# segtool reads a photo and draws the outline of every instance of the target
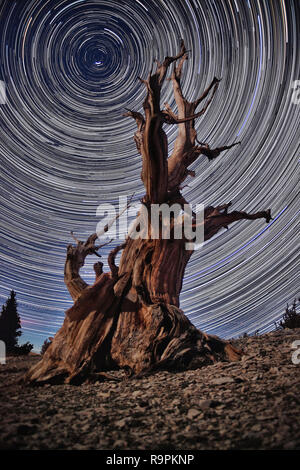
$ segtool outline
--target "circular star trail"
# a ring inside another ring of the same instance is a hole
[[[137,77],[147,77],[154,60],[177,52],[180,38],[184,39],[190,54],[183,71],[183,92],[189,100],[196,99],[215,76],[222,78],[217,94],[205,115],[197,121],[198,138],[214,147],[242,140],[241,145],[226,152],[213,163],[202,157],[193,165],[196,175],[184,190],[185,198],[193,204],[218,205],[232,200],[234,210],[253,212],[271,207],[273,219],[267,226],[262,220],[238,222],[218,234],[193,255],[187,267],[180,305],[195,325],[208,332],[227,337],[272,329],[284,310],[285,304],[297,296],[297,258],[299,249],[296,234],[297,216],[300,106],[293,98],[295,81],[300,80],[299,50],[300,9],[298,1],[220,0],[129,0],[122,2],[111,0],[1,0],[0,5],[0,78],[6,87],[6,103],[0,105],[1,135],[1,237],[0,294],[3,303],[12,288],[16,290],[22,322],[23,339],[32,341],[37,349],[47,336],[53,336],[63,321],[65,309],[72,303],[63,281],[64,258],[72,229],[81,240],[94,232],[99,219],[96,215],[97,206],[104,202],[117,205],[119,196],[129,196],[134,193],[136,202],[145,192],[140,180],[141,162],[132,137],[135,131],[134,121],[122,116],[127,108],[141,111],[145,90]],[[175,108],[171,84],[167,81],[162,91],[162,103],[166,101]],[[177,126],[166,127],[170,150],[176,137]],[[93,278],[91,257],[82,275],[91,283]]]

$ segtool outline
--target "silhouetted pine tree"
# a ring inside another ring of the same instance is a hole
[[[46,351],[50,345],[53,339],[54,338],[50,337],[47,340],[46,338],[41,348],[40,354],[43,355]]]
[[[6,302],[2,307],[0,319],[0,339],[5,342],[6,346],[6,350],[8,353],[15,352],[15,350],[18,346],[18,337],[20,337],[22,333],[21,330],[21,323],[19,315],[17,311],[16,293],[12,290],[9,297]]]
[[[295,328],[300,328],[300,313],[297,312],[297,308],[296,299],[294,299],[294,301],[291,308],[290,308],[288,303],[285,312],[282,319],[279,323],[279,327],[283,329],[288,328],[292,329]],[[298,300],[300,301],[300,297]]]

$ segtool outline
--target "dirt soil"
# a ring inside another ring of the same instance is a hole
[[[201,369],[177,373],[163,371],[147,377],[127,379],[122,371],[112,372],[116,380],[79,385],[46,385],[39,387],[25,386],[18,382],[29,367],[39,361],[41,356],[9,357],[5,365],[0,365],[0,449],[57,450],[155,450],[270,449],[300,449],[300,364],[292,363],[292,343],[300,338],[300,329],[273,332],[259,336],[252,336],[237,340],[233,343],[244,350],[242,361],[235,363],[216,363]]]

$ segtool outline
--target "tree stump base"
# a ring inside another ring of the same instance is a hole
[[[37,385],[65,383],[78,384],[92,380],[96,376],[109,380],[114,378],[104,371],[116,369],[124,369],[132,376],[147,374],[160,370],[179,371],[198,368],[223,360],[235,361],[240,359],[242,352],[233,347],[230,343],[215,336],[210,336],[198,330],[177,306],[162,304],[155,304],[148,306],[143,306],[139,311],[119,312],[117,321],[113,321],[113,315],[91,312],[84,320],[72,321],[66,318],[63,326],[56,336],[56,340],[48,348],[41,361],[28,371],[24,381]],[[70,342],[70,338],[74,338],[74,342]],[[98,341],[101,335],[103,341]],[[92,337],[96,339],[93,345]],[[100,335],[99,331],[106,332]],[[86,354],[82,353],[86,348]]]

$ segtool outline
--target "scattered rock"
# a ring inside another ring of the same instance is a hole
[[[213,400],[201,400],[198,404],[198,405],[201,410],[205,410],[210,408],[212,406]]]
[[[222,377],[214,379],[209,382],[213,385],[223,385],[235,382],[233,378],[231,377]]]
[[[124,418],[115,422],[115,426],[117,426],[119,428],[124,428],[128,422],[128,419],[126,418]]]
[[[289,450],[300,449],[300,401],[299,397],[300,377],[300,366],[292,363],[291,344],[300,338],[300,329],[270,333],[260,336],[241,338],[233,343],[246,354],[241,361],[233,363],[215,363],[197,370],[172,373],[163,371],[141,378],[129,379],[123,371],[110,371],[115,379],[78,386],[65,385],[34,387],[22,385],[19,381],[25,371],[39,360],[38,356],[8,358],[6,365],[0,365],[0,449],[33,450],[81,450],[188,449],[192,450],[267,449],[282,449]]]
[[[215,408],[220,406],[224,406],[220,401],[208,399],[209,400],[202,400],[198,403],[198,407],[202,410],[206,410],[210,408]]]
[[[190,408],[187,413],[188,420],[189,419],[193,419],[197,417],[201,412],[201,411],[194,408]]]
[[[108,392],[98,392],[97,395],[99,398],[105,399],[109,398],[111,394],[109,390]]]

